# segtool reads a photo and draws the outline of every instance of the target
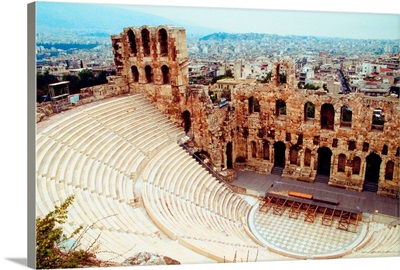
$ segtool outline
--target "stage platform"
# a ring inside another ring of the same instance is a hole
[[[317,198],[324,198],[332,202],[339,202],[334,206],[340,209],[346,209],[351,212],[370,213],[368,214],[378,213],[391,216],[400,217],[400,200],[381,196],[371,192],[360,192],[348,190],[330,186],[322,183],[310,183],[283,178],[277,175],[264,175],[249,171],[243,171],[237,170],[237,178],[230,184],[240,193],[261,197],[274,194],[283,196],[287,196],[290,191],[306,194],[310,194]]]

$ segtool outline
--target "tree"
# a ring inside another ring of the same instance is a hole
[[[79,243],[75,241],[70,248],[67,247],[67,242],[72,240],[75,236],[82,236],[81,232],[82,227],[77,228],[70,236],[66,236],[63,232],[63,228],[58,225],[64,224],[67,218],[68,208],[73,202],[75,196],[70,196],[59,206],[55,206],[55,209],[42,218],[36,218],[36,268],[41,269],[68,268],[74,268],[86,266],[100,266],[100,261],[96,259],[96,254],[88,249],[86,250],[78,249]]]
[[[93,73],[90,69],[84,69],[78,73],[79,79],[79,84],[80,88],[90,87],[91,86],[95,85],[96,79],[95,81],[95,77]]]
[[[233,78],[233,74],[231,69],[227,69],[225,73],[224,77],[231,78]]]

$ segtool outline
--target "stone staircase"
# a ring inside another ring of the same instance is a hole
[[[271,172],[271,174],[276,175],[277,175],[281,176],[283,172],[284,168],[279,166],[274,166]]]
[[[365,182],[363,187],[363,191],[366,191],[376,193],[378,190],[378,185],[377,183]]]
[[[319,174],[317,174],[314,181],[316,183],[321,183],[328,184],[329,180],[329,175]]]

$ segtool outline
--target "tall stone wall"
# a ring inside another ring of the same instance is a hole
[[[182,127],[193,140],[198,150],[207,153],[216,169],[220,171],[226,168],[248,169],[262,173],[270,173],[274,167],[283,167],[283,176],[297,180],[313,182],[320,173],[328,176],[330,185],[360,191],[364,189],[370,178],[378,188],[378,194],[394,197],[399,197],[399,117],[400,109],[398,99],[369,97],[355,93],[347,95],[336,95],[323,91],[297,90],[293,60],[286,58],[274,63],[271,82],[266,84],[244,84],[236,86],[231,93],[232,101],[229,105],[221,108],[211,103],[206,86],[188,86],[188,62],[185,29],[167,26],[152,27],[143,26],[125,28],[121,34],[112,36],[113,49],[117,71],[122,87],[127,87],[129,92],[142,93],[177,125]],[[378,108],[384,116],[384,123],[373,123],[373,115]]]

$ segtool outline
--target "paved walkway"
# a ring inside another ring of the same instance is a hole
[[[253,191],[249,193],[254,193],[254,191],[258,191],[260,196],[264,196],[268,189],[270,189],[274,182],[287,183],[285,184],[305,187],[310,189],[319,190],[329,193],[339,199],[346,198],[347,203],[355,207],[358,206],[363,213],[378,213],[391,216],[400,217],[400,199],[396,199],[380,196],[375,193],[369,192],[360,192],[342,189],[343,188],[332,187],[326,184],[320,183],[310,183],[283,178],[277,175],[268,175],[260,174],[250,171],[241,171],[237,170],[237,179],[231,182],[231,185]]]

